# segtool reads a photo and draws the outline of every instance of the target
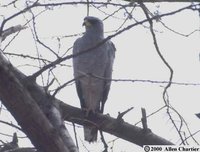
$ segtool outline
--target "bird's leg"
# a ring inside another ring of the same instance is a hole
[[[85,116],[88,117],[90,112],[87,108],[86,110],[86,112]]]
[[[89,108],[85,109],[86,111],[86,112],[85,116],[88,117],[90,116],[88,115],[95,114],[96,113],[94,109]]]

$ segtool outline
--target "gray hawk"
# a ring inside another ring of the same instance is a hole
[[[86,117],[91,113],[95,114],[96,113],[103,113],[105,103],[107,99],[110,88],[111,83],[113,62],[115,57],[115,48],[114,44],[110,41],[106,41],[106,42],[99,46],[87,52],[81,54],[73,58],[73,65],[75,81],[77,93],[80,101],[81,107],[86,113]],[[104,32],[103,23],[100,19],[90,16],[84,17],[84,24],[86,31],[82,37],[76,40],[73,46],[73,54],[76,54],[86,50],[92,48],[104,39]],[[84,137],[86,141],[93,142],[97,140],[97,131],[98,131],[96,127],[91,125],[92,126],[84,126]]]

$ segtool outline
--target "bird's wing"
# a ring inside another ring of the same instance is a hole
[[[84,104],[85,102],[83,96],[83,94],[80,81],[79,78],[81,75],[79,71],[79,63],[80,65],[79,60],[79,59],[80,58],[76,57],[74,58],[73,59],[73,63],[74,75],[76,87],[77,93],[80,100],[81,108],[85,108],[85,104]],[[80,44],[81,38],[79,38],[74,42],[73,49],[73,54],[76,54],[80,52]]]
[[[76,54],[80,52],[79,45],[79,44],[81,40],[81,38],[79,38],[74,42],[73,49],[73,55]],[[78,59],[79,58],[75,57],[74,56],[73,61],[74,75],[75,77],[78,76],[78,70],[77,72],[78,68]]]
[[[108,59],[109,57],[108,62],[105,70],[104,77],[105,79],[109,79],[107,80],[105,80],[104,83],[104,90],[103,95],[101,108],[101,112],[103,113],[104,107],[104,105],[107,99],[110,88],[111,83],[110,79],[112,79],[113,64],[115,56],[115,53],[116,49],[114,44],[110,41],[108,41],[106,46],[107,47],[108,55]]]

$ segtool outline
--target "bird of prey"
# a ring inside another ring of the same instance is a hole
[[[115,57],[115,50],[116,50],[114,45],[111,41],[107,41],[101,45],[96,45],[104,40],[104,34],[103,21],[96,17],[88,16],[84,18],[83,26],[85,26],[86,31],[82,37],[77,39],[74,43],[73,50],[73,54],[81,53],[73,58],[73,65],[75,81],[77,93],[80,101],[81,107],[86,113],[87,118],[91,113],[95,114],[96,113],[103,113],[105,103],[107,99],[110,88],[111,83],[113,62]],[[84,137],[86,141],[93,142],[97,141],[97,128],[94,126],[84,126]],[[85,51],[91,49],[89,48],[93,48],[89,51]]]

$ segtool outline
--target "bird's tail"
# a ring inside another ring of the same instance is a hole
[[[86,126],[88,127],[84,126],[84,136],[85,140],[89,142],[93,142],[97,141],[97,137],[98,129],[95,127],[90,127]]]

